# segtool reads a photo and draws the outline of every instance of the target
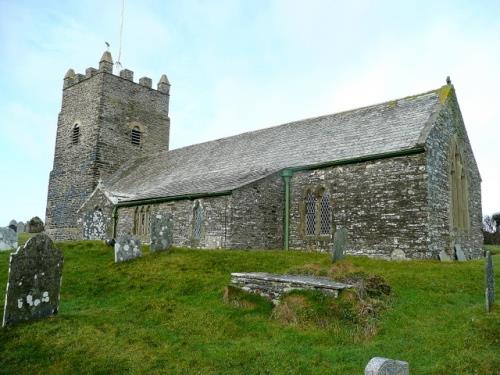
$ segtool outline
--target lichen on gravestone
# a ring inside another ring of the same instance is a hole
[[[114,245],[115,257],[115,263],[131,260],[141,256],[141,241],[133,236],[128,235],[124,235],[117,238]]]
[[[53,315],[58,312],[59,306],[63,264],[63,255],[54,245],[50,237],[44,234],[39,234],[27,241],[25,245],[10,255],[9,271],[3,320],[3,326],[11,325],[21,322]]]
[[[0,251],[5,250],[11,250],[16,249],[18,245],[17,240],[17,234],[15,231],[8,227],[0,227]]]
[[[151,226],[151,239],[150,250],[155,252],[169,249],[173,243],[173,222],[172,215],[168,213],[158,213],[152,217]]]
[[[365,375],[409,375],[409,366],[408,362],[379,357],[375,357],[370,360],[365,368]]]

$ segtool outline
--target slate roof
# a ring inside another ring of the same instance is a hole
[[[353,110],[294,122],[154,154],[128,162],[104,183],[104,189],[120,201],[224,192],[233,190],[286,168],[310,165],[413,149],[422,143],[426,127],[432,115],[440,106],[439,89],[426,93]]]

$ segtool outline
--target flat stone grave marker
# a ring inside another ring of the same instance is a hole
[[[458,261],[465,261],[467,260],[465,255],[462,249],[460,244],[455,244],[454,247],[455,251],[455,255]]]
[[[160,213],[152,216],[151,229],[151,239],[150,250],[155,252],[169,249],[173,243],[173,220],[171,214]]]
[[[3,327],[21,322],[49,316],[56,314],[59,310],[60,292],[62,278],[63,258],[61,251],[54,247],[52,240],[45,234],[40,234],[27,241],[25,245],[10,255],[9,271],[3,320]]]
[[[347,245],[348,237],[348,233],[346,229],[344,228],[340,228],[338,229],[337,229],[334,235],[334,241],[332,249],[332,261],[334,262],[342,259],[344,256],[345,249]]]
[[[11,250],[16,249],[18,245],[17,240],[17,234],[15,231],[8,227],[0,227],[0,250]]]
[[[115,263],[131,260],[141,256],[142,255],[141,250],[141,241],[138,239],[129,235],[125,235],[118,238],[117,239],[114,245],[115,257]]]
[[[486,312],[490,312],[495,301],[495,282],[493,266],[492,257],[490,251],[487,251],[485,259],[485,282],[486,286],[485,290],[486,308]]]
[[[407,362],[385,358],[379,357],[375,357],[370,360],[365,368],[365,375],[409,375],[409,365]]]

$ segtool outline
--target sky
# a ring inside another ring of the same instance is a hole
[[[172,84],[170,102],[171,132],[170,147],[175,148],[293,121],[373,104],[435,89],[445,84],[446,76],[450,76],[455,87],[469,137],[482,178],[483,215],[500,211],[500,112],[500,1],[431,1],[241,0],[139,0],[125,0],[121,62],[123,67],[134,71],[136,80],[143,76],[152,77],[154,86],[164,72]],[[57,119],[61,104],[63,76],[70,67],[83,74],[87,67],[96,67],[108,41],[114,58],[118,57],[122,0],[36,1],[0,0],[0,226],[6,225],[12,219],[25,221],[36,215],[44,220],[49,172],[52,168]]]

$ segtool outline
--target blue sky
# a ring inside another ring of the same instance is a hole
[[[139,1],[125,0],[122,66],[135,71],[135,77],[150,76],[156,84],[162,73],[166,73],[171,83],[171,149],[286,122],[372,104],[441,87],[449,74],[455,86],[471,142],[482,177],[483,213],[490,214],[500,210],[500,162],[500,1],[494,1],[296,1],[292,0],[200,1]],[[86,67],[96,66],[108,40],[113,57],[117,58],[121,0],[91,1],[20,1],[0,0],[0,176],[0,225],[7,225],[10,219],[25,220],[37,214],[44,220],[48,177],[52,166],[57,117],[59,111],[63,76],[70,67],[83,74]]]

